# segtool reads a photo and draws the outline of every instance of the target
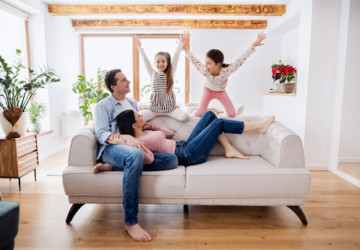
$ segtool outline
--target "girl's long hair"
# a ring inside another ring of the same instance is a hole
[[[131,135],[134,137],[135,137],[134,128],[131,126],[135,123],[136,123],[134,112],[133,110],[125,110],[118,115],[117,120],[117,125],[119,129],[120,134],[126,134]]]
[[[155,55],[155,59],[158,55],[161,55],[165,57],[167,61],[167,67],[164,72],[166,75],[167,86],[166,93],[168,93],[172,90],[173,86],[173,75],[172,68],[171,57],[169,53],[167,52],[159,52]]]
[[[229,66],[229,64],[222,63],[224,62],[224,57],[223,53],[219,50],[215,49],[212,49],[207,52],[206,56],[212,60],[216,63],[221,63],[221,67],[223,67],[224,68]]]

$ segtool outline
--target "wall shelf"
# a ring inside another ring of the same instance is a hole
[[[268,92],[270,93],[265,93],[262,95],[273,96],[294,96],[295,98],[296,94],[297,93],[284,93],[272,92]]]

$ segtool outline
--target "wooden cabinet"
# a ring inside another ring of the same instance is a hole
[[[39,164],[38,154],[37,135],[32,133],[33,134],[27,134],[19,138],[13,139],[0,139],[0,178],[18,178],[19,184],[19,190],[21,190],[21,185],[20,178],[29,172],[34,171],[34,177],[36,182],[36,168]]]

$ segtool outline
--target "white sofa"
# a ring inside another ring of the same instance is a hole
[[[252,156],[250,160],[229,159],[224,158],[224,150],[216,143],[207,162],[202,164],[186,167],[180,165],[175,169],[166,171],[142,172],[139,200],[140,204],[173,204],[196,205],[226,205],[249,206],[287,206],[295,212],[303,223],[307,224],[306,218],[300,207],[304,202],[309,192],[311,180],[311,174],[304,168],[304,156],[302,144],[300,137],[279,122],[274,122],[269,128],[265,135],[253,132],[241,135],[225,134],[232,144],[244,154]],[[122,187],[123,171],[102,172],[97,174],[92,173],[93,167],[96,163],[97,143],[93,127],[89,126],[80,130],[72,139],[69,156],[68,166],[63,173],[63,183],[65,192],[72,206],[65,222],[70,223],[73,217],[83,204],[89,203],[98,204],[122,204],[123,192]],[[152,123],[167,127],[175,131],[174,140],[186,140],[199,119],[192,116],[188,122],[181,122],[165,116],[161,116],[151,120]],[[260,121],[263,117],[238,116],[234,119],[250,122]]]

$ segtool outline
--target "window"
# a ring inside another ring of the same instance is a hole
[[[27,47],[28,47],[27,38],[27,20],[20,16],[15,14],[15,10],[13,10],[2,3],[1,2],[0,9],[0,32],[1,36],[0,43],[0,54],[10,66],[18,59],[16,53],[16,49],[20,49],[22,52],[22,56],[23,64],[25,67],[22,73],[25,79],[27,72],[27,68],[30,63],[29,62]],[[16,30],[18,32],[13,32]]]
[[[107,70],[119,68],[125,73],[128,79],[133,83],[130,95],[141,103],[148,104],[151,91],[152,84],[143,62],[139,55],[135,42],[134,35],[82,35],[82,46],[83,50],[82,57],[82,73],[88,79],[96,79],[96,74],[98,69]],[[160,51],[168,51],[173,57],[177,44],[178,35],[138,35],[146,54],[152,63],[156,53]],[[177,101],[178,105],[185,105],[188,101],[188,91],[186,91],[186,85],[189,73],[188,62],[183,52],[180,56],[177,69],[174,78],[174,90],[177,96]]]

